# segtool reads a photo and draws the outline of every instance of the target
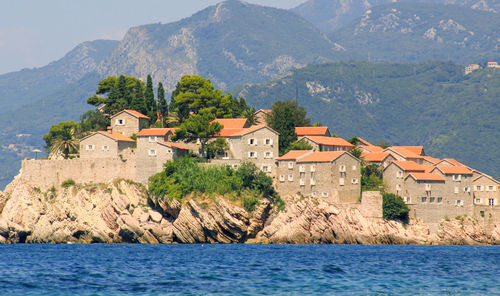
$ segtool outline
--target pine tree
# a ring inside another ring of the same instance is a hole
[[[146,115],[150,117],[153,123],[156,121],[156,117],[157,107],[156,102],[154,97],[154,93],[152,79],[151,75],[148,75],[147,78],[146,89],[144,95],[147,109],[147,113]]]
[[[160,81],[158,85],[158,87],[157,94],[158,92],[157,98],[158,96],[158,111],[163,115],[165,115],[168,111],[168,105],[165,98],[165,93],[163,85]]]
[[[140,112],[144,114],[147,114],[148,112],[145,101],[143,88],[140,81],[136,81],[136,85],[134,86],[131,104],[130,107],[132,109]]]

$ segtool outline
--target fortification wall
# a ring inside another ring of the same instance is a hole
[[[31,159],[22,161],[22,167],[20,176],[21,180],[41,189],[45,190],[53,186],[58,186],[67,179],[72,179],[77,183],[94,183],[109,182],[117,178],[122,178],[135,180],[136,176],[135,161],[132,159],[128,160],[117,158],[108,158],[104,159],[78,159],[56,160],[35,160]]]
[[[383,218],[383,206],[382,208],[383,201],[382,194],[378,191],[366,191],[362,193],[361,203],[359,209],[363,216],[369,218]]]

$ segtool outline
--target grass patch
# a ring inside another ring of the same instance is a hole
[[[67,180],[62,182],[61,186],[64,188],[68,188],[75,185],[76,184],[74,180],[73,179],[69,179]]]

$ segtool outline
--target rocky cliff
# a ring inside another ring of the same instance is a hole
[[[500,226],[488,232],[475,221],[468,218],[443,222],[435,232],[431,233],[428,226],[419,222],[406,225],[397,222],[363,216],[363,211],[357,208],[334,205],[330,200],[309,198],[287,198],[284,211],[277,211],[269,200],[263,199],[255,210],[249,213],[242,207],[222,197],[212,197],[193,195],[186,198],[182,203],[175,200],[168,203],[161,203],[154,210],[150,205],[144,187],[133,182],[118,179],[110,184],[71,185],[66,188],[52,188],[46,192],[15,179],[0,196],[0,242],[5,243],[221,243],[335,243],[370,244],[481,244],[500,243]]]

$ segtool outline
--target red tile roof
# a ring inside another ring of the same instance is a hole
[[[230,137],[233,137],[242,136],[255,131],[259,130],[263,128],[266,128],[270,130],[279,135],[279,133],[275,131],[271,128],[265,125],[255,125],[248,128],[241,129],[241,130],[231,134]]]
[[[228,129],[245,128],[245,127],[247,124],[247,119],[245,118],[233,118],[229,119],[216,119],[211,122],[217,122],[223,125],[224,127],[224,129]]]
[[[110,138],[116,141],[132,142],[136,142],[134,140],[121,134],[122,133],[113,133],[105,131],[100,131],[96,132],[98,133],[105,136]]]
[[[449,175],[453,174],[457,174],[472,175],[473,173],[470,169],[464,166],[438,166],[434,169],[440,170],[443,174]]]
[[[244,130],[243,128],[229,128],[227,129],[225,128],[220,131],[214,136],[221,137],[228,137],[238,132],[240,132]]]
[[[149,119],[151,118],[135,110],[127,109],[123,110],[122,111],[117,113],[117,114],[114,115],[116,115],[120,113],[122,112],[126,112],[134,116],[135,117],[140,118]]]
[[[354,147],[354,145],[341,138],[336,137],[318,136],[305,136],[309,139],[318,144],[330,146],[337,146]]]
[[[395,146],[393,147],[398,147],[403,148],[412,152],[418,155],[423,156],[425,155],[423,146]]]
[[[456,166],[466,166],[454,159],[448,158],[444,158],[446,159],[442,159],[449,162],[455,165]]]
[[[158,143],[162,145],[163,145],[179,149],[184,150],[188,150],[190,149],[178,143],[170,142],[165,142],[159,141]]]
[[[365,161],[372,162],[382,162],[389,154],[390,153],[384,152],[376,152],[366,153],[366,152],[361,155],[364,159]]]
[[[292,150],[280,157],[276,158],[276,160],[296,160],[303,156],[307,155],[308,153],[312,153],[312,150]]]
[[[346,152],[342,151],[329,151],[327,152],[316,152],[304,157],[301,159],[296,162],[298,163],[321,162],[330,162],[336,159]]]
[[[413,161],[394,161],[393,163],[402,169],[406,172],[420,172],[424,173],[425,171],[425,167],[422,166]]]
[[[357,137],[360,143],[364,145],[365,146],[376,146],[371,143],[365,140],[360,137]]]
[[[136,136],[163,136],[167,135],[170,132],[175,133],[176,129],[177,128],[150,128],[148,129],[142,129],[138,134],[137,132]]]
[[[423,167],[426,173],[430,173],[435,167],[434,165],[421,165],[422,169]]]
[[[409,176],[412,176],[415,180],[422,181],[445,181],[445,179],[438,175],[434,173],[417,173],[413,172],[415,173],[410,173]]]
[[[421,159],[424,157],[419,155],[414,152],[400,146],[393,146],[384,150],[384,152],[390,151],[391,150],[399,154],[405,158]]]
[[[435,158],[428,156],[423,156],[424,159],[434,164],[436,164],[440,162],[442,160],[440,159]]]
[[[309,135],[314,136],[323,136],[327,134],[328,128],[329,127],[323,126],[321,127],[295,127],[295,133],[299,136],[305,136]]]
[[[373,146],[359,146],[364,150],[366,150],[371,152],[372,153],[379,153],[384,151],[383,147],[375,146],[371,145]]]

